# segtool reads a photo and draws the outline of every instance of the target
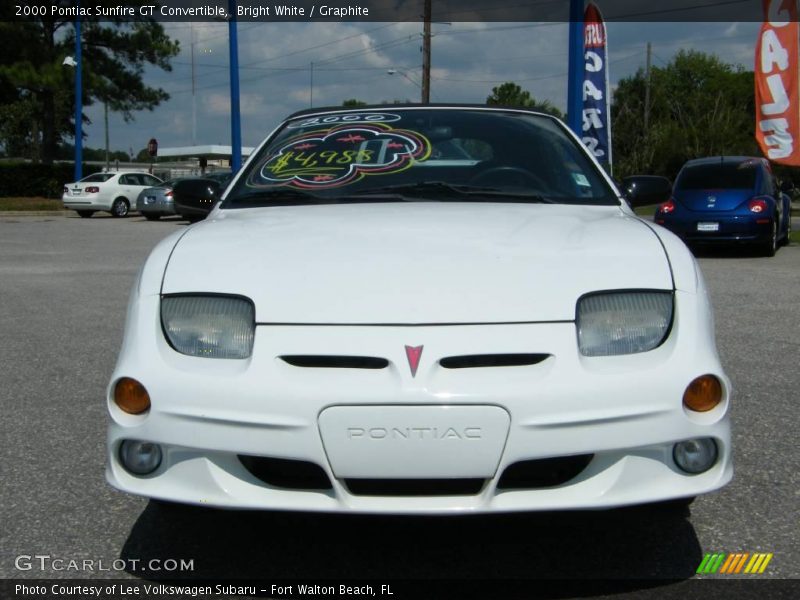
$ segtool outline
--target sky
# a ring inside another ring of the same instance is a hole
[[[241,22],[238,27],[242,132],[242,146],[257,146],[285,117],[296,110],[339,104],[351,97],[371,103],[420,100],[422,24],[361,22],[323,23]],[[431,100],[435,102],[484,103],[494,86],[513,80],[539,100],[548,100],[564,112],[566,107],[568,25],[564,23],[458,23],[433,23]],[[173,59],[171,73],[152,67],[144,71],[145,84],[163,89],[172,96],[153,111],[134,112],[134,121],[127,123],[116,113],[109,113],[110,149],[138,152],[154,136],[161,148],[203,144],[231,144],[227,24],[206,22],[190,23],[163,23],[168,34],[180,42],[181,53]],[[663,66],[682,48],[717,54],[723,61],[752,69],[755,43],[761,23],[608,23],[610,81],[613,88],[619,79],[632,75],[646,64],[646,44],[651,41],[654,66]],[[84,111],[92,123],[84,128],[86,147],[104,148],[103,109],[98,103]],[[192,45],[194,49],[195,87],[192,95]]]

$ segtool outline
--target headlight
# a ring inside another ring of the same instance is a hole
[[[253,303],[241,297],[217,296],[196,296],[166,296],[161,299],[161,316],[163,329],[170,344],[175,350],[186,355],[211,358],[241,359],[249,357],[252,351],[255,324]]]
[[[640,292],[607,292],[585,296],[579,300],[577,308],[577,324],[579,347],[582,354],[586,356],[605,356],[630,354],[648,351],[660,345],[667,335],[672,321],[673,307],[673,296],[672,292],[648,291]]]

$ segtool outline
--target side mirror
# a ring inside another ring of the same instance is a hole
[[[215,181],[208,181],[208,190],[211,196],[217,196],[221,193],[221,188],[219,183]]]
[[[794,183],[790,180],[783,180],[780,185],[779,188],[781,192],[789,194],[795,189]]]
[[[637,175],[625,178],[622,182],[621,189],[624,196],[632,207],[637,207],[658,204],[669,200],[672,190],[671,182],[666,177],[656,176]]]

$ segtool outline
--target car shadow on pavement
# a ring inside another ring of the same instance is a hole
[[[139,570],[130,574],[148,579],[174,578],[203,579],[225,578],[248,579],[371,579],[388,578],[465,580],[558,579],[597,579],[612,583],[612,588],[619,592],[652,587],[692,577],[701,560],[701,550],[687,510],[648,506],[612,510],[449,517],[377,516],[211,510],[150,502],[135,524],[121,552],[121,559],[136,559],[143,566],[151,559],[194,560],[193,572],[173,573]]]

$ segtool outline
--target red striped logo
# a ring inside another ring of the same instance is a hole
[[[411,371],[412,377],[415,377],[419,364],[421,356],[423,349],[422,345],[414,347],[406,345],[405,350],[409,365]]]

